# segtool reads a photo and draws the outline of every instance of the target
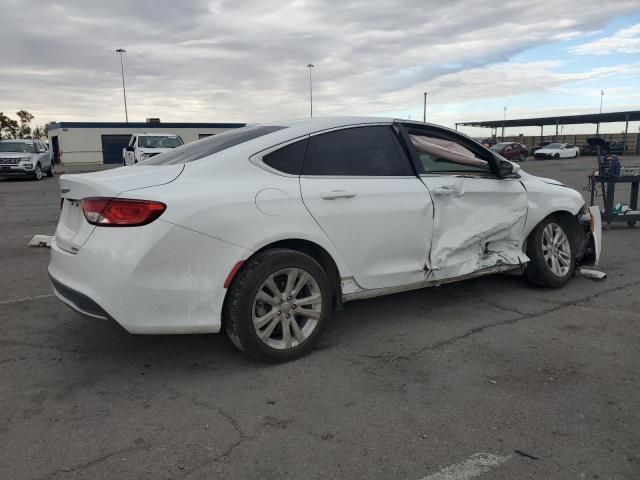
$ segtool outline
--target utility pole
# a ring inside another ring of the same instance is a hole
[[[599,112],[600,116],[602,114],[603,98],[604,94],[604,90],[602,89],[601,88],[601,93],[600,108]],[[597,127],[596,136],[599,137],[599,131],[600,121],[600,117],[598,120]]]
[[[425,91],[424,94],[424,100],[423,117],[423,122],[427,123],[426,122],[426,118],[427,100],[427,91]]]
[[[504,140],[504,135],[506,118],[507,108],[505,105],[503,109],[504,111],[503,117],[502,132],[502,140]]]
[[[313,64],[309,63],[307,66],[309,69],[309,83],[310,103],[310,116],[312,119],[313,115],[313,104],[312,83],[312,68],[314,68]]]
[[[126,123],[128,123],[128,115],[127,106],[126,95],[125,80],[123,62],[123,54],[127,52],[126,51],[125,49],[120,48],[115,50],[116,52],[120,54],[121,67],[122,81],[123,91],[124,101],[125,115]]]

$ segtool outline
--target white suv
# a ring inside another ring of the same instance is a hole
[[[143,134],[136,134],[132,135],[130,142],[123,150],[123,165],[132,165],[164,152],[169,151],[184,144],[181,137],[173,134],[157,133],[145,133]]]

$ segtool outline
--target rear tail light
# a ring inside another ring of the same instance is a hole
[[[165,203],[144,200],[126,199],[103,197],[90,197],[82,200],[81,204],[85,218],[91,224],[98,226],[119,227],[147,225],[155,220],[167,209]]]

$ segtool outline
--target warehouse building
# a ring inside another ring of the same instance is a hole
[[[246,126],[242,123],[163,123],[156,119],[147,119],[147,122],[57,122],[49,124],[48,129],[49,143],[57,160],[61,155],[65,164],[89,163],[96,164],[122,164],[122,149],[128,144],[132,134],[137,133],[166,133],[180,136],[186,144],[187,143],[232,129]]]

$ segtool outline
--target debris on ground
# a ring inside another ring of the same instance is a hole
[[[588,278],[596,279],[601,280],[606,278],[607,274],[603,272],[595,270],[581,268],[579,272],[582,275]]]
[[[514,452],[521,456],[534,460],[539,460],[539,457],[535,456],[521,450],[515,449]]]
[[[48,235],[34,235],[34,237],[29,241],[28,246],[33,247],[43,247],[50,248],[54,236]]]

